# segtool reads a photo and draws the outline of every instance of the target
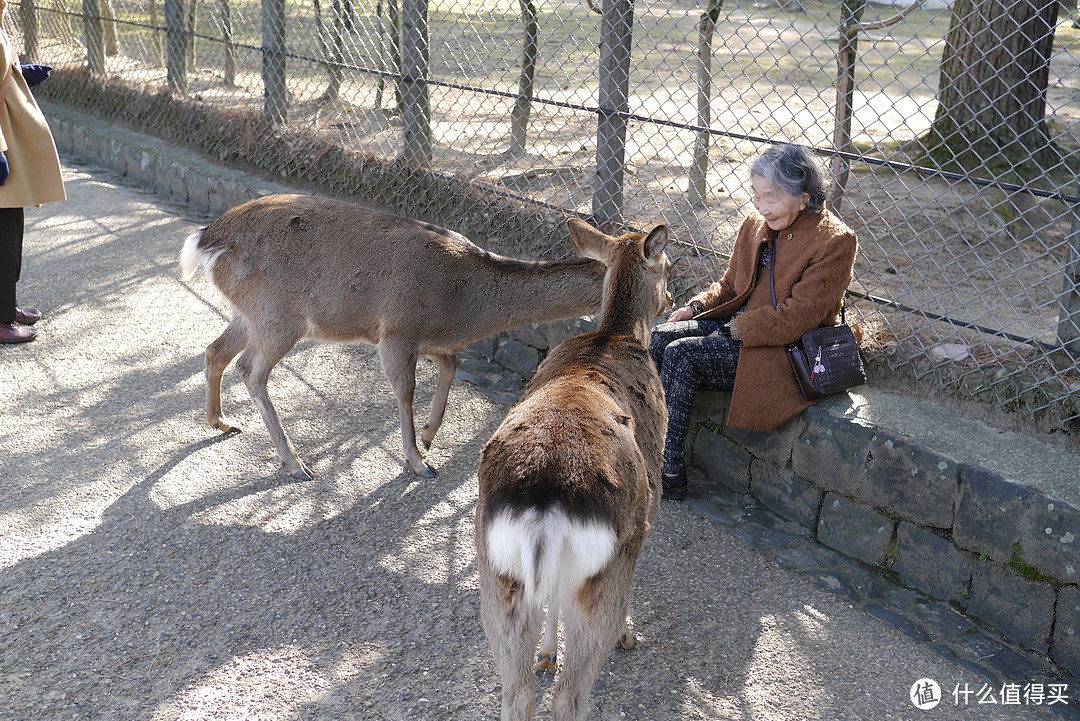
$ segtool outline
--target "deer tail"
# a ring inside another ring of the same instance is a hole
[[[603,569],[615,554],[616,532],[612,525],[598,518],[584,520],[570,517],[557,505],[541,511],[531,508],[516,511],[504,510],[493,518],[487,533],[488,558],[494,571],[522,582],[525,602],[537,607],[555,600],[570,600],[585,581]]]
[[[194,232],[187,237],[182,248],[180,256],[180,267],[182,279],[189,280],[201,265],[207,277],[212,278],[211,274],[214,263],[223,251],[223,249],[216,249],[210,250],[198,247],[207,228],[203,228]]]

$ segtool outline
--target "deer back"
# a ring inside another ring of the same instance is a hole
[[[277,195],[252,201],[226,212],[205,230],[197,248],[212,261],[212,281],[245,316],[305,319],[315,336],[324,340],[377,342],[389,334],[413,342],[424,351],[451,352],[493,333],[530,322],[563,318],[595,310],[599,305],[604,266],[582,257],[558,262],[519,261],[484,251],[459,234],[433,225],[372,211],[349,203],[297,195]]]
[[[659,375],[645,348],[649,328],[665,294],[667,259],[662,255],[667,231],[655,232],[652,260],[643,254],[647,239],[639,236],[613,241],[606,258],[608,265],[599,332],[575,336],[556,347],[541,365],[522,398],[483,450],[480,472],[480,499],[478,522],[483,526],[501,514],[512,516],[530,511],[542,513],[556,507],[573,521],[602,523],[614,529],[618,548],[639,548],[657,511],[660,493],[659,467],[667,416]],[[645,328],[643,339],[633,332],[640,326]]]

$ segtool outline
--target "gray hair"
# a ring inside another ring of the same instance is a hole
[[[805,148],[800,145],[774,145],[762,153],[756,158],[751,168],[751,176],[760,176],[791,197],[798,198],[805,192],[810,197],[806,202],[806,211],[819,214],[824,209],[829,183],[820,162]]]

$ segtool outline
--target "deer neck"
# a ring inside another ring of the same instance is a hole
[[[553,321],[598,312],[601,303],[605,269],[602,263],[584,258],[575,258],[553,262],[515,260],[492,255],[489,259],[489,283],[476,284],[477,323],[483,326],[480,337],[526,325]]]
[[[651,290],[643,277],[632,269],[620,267],[618,263],[605,278],[604,297],[598,324],[598,332],[616,335],[633,336],[647,346],[650,339],[653,319],[649,311]]]

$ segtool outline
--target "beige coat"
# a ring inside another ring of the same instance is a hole
[[[5,152],[11,173],[0,190],[0,207],[26,207],[64,200],[66,196],[57,153],[49,127],[35,99],[21,74],[18,53],[0,24],[0,72],[4,73],[0,93],[4,94],[3,103],[0,107],[0,151]],[[0,19],[6,9],[6,2],[0,0]]]
[[[812,404],[801,397],[784,346],[799,339],[806,330],[837,323],[844,292],[850,283],[858,244],[854,233],[826,209],[818,215],[802,211],[791,226],[781,231],[777,240],[774,275],[777,307],[772,306],[768,270],[762,271],[760,284],[757,271],[761,252],[774,234],[756,211],[745,220],[738,233],[727,272],[722,279],[694,298],[707,309],[697,319],[722,319],[734,314],[745,302],[746,308],[736,321],[742,343],[727,421],[729,426],[758,430],[771,430]]]

